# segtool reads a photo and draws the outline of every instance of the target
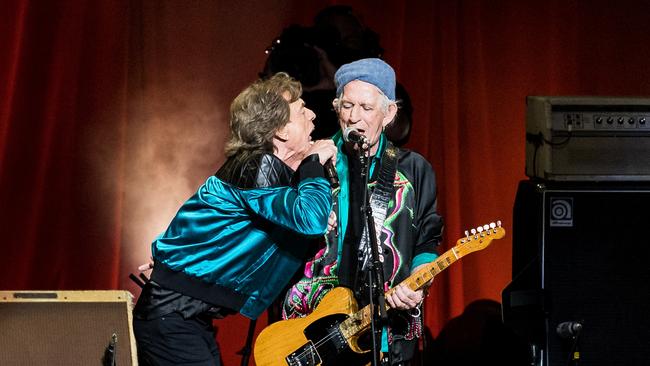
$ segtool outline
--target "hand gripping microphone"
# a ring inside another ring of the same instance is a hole
[[[331,158],[325,164],[324,166],[325,174],[327,178],[330,183],[332,189],[335,189],[339,187],[339,181],[335,166],[335,162],[333,162]]]
[[[348,142],[352,142],[360,145],[367,144],[367,140],[365,136],[362,134],[356,129],[352,127],[347,127],[343,132],[343,137],[344,141]]]
[[[576,321],[566,321],[568,322],[563,322],[559,324],[556,328],[556,332],[559,337],[563,339],[573,338],[579,334],[583,327],[581,323]]]

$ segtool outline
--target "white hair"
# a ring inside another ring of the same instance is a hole
[[[375,86],[378,91],[380,95],[379,102],[379,106],[384,114],[388,113],[388,109],[391,104],[395,104],[399,108],[399,102],[394,100],[390,100],[381,90]],[[344,94],[343,89],[340,95],[334,99],[334,106],[336,111],[339,112],[341,108],[342,101]]]

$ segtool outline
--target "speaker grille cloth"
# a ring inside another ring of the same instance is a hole
[[[98,302],[13,302],[0,304],[0,365],[101,365],[102,358],[113,333],[117,334],[116,357],[117,366],[131,365],[131,346],[126,303]]]

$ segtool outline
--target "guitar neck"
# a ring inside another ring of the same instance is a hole
[[[492,240],[503,238],[505,234],[505,230],[501,226],[500,220],[497,224],[485,225],[472,231],[472,235],[466,232],[467,236],[458,240],[456,245],[433,261],[417,271],[399,284],[405,285],[414,291],[420,289],[427,284],[438,274],[443,271],[455,262],[464,256],[472,252],[483,249],[489,245]],[[368,305],[352,315],[340,324],[340,330],[346,338],[350,339],[359,334],[369,327],[372,320],[372,308]],[[395,286],[384,294],[390,297],[396,290]],[[390,308],[387,303],[385,307]]]
[[[462,257],[455,247],[449,250],[435,260],[419,270],[400,283],[400,285],[408,286],[411,290],[415,291],[420,289],[430,281],[438,274]],[[396,290],[395,286],[385,293],[386,296],[392,295]]]
[[[414,291],[421,288],[430,281],[438,274],[447,268],[453,263],[462,257],[459,251],[454,247],[446,252],[435,260],[419,270],[400,283],[400,285],[405,285]],[[369,327],[372,319],[371,307],[368,305],[357,312],[341,323],[340,328],[346,338],[351,338]],[[396,288],[395,286],[384,294],[388,296],[395,292]],[[389,309],[391,307],[386,302],[386,308]]]

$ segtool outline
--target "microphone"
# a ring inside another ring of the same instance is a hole
[[[367,143],[367,141],[366,137],[362,134],[358,132],[358,130],[352,127],[347,127],[343,132],[343,137],[344,141],[349,142],[351,142],[362,145]]]
[[[576,321],[566,321],[568,322],[563,322],[559,324],[556,328],[556,332],[559,337],[563,339],[573,338],[579,334],[583,327],[581,323]]]
[[[325,174],[327,178],[330,183],[332,189],[338,188],[339,186],[339,181],[335,166],[331,158],[325,164],[324,166]]]

